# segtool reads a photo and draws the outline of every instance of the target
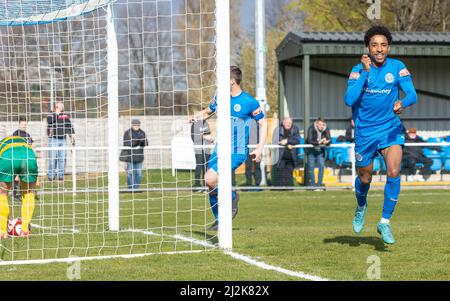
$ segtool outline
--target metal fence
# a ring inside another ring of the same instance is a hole
[[[314,145],[300,144],[291,147],[295,150],[296,158],[283,157],[283,152],[287,148],[279,145],[265,145],[265,152],[262,162],[257,164],[249,159],[236,170],[233,183],[236,189],[253,191],[258,190],[327,189],[347,189],[352,188],[356,174],[356,164],[353,143],[335,143],[325,148],[323,182],[323,187],[313,186],[309,182],[307,153]],[[157,146],[148,146],[143,149],[145,160],[142,169],[144,173],[141,184],[141,190],[191,190],[196,187],[195,183],[198,176],[195,172],[196,165],[195,152],[204,154],[207,160],[214,146],[195,146],[191,144],[176,143],[171,145]],[[57,185],[66,192],[103,191],[107,188],[107,165],[108,147],[78,147],[72,146],[63,148],[39,147],[35,148],[40,158],[39,170],[41,191],[49,193],[49,187],[56,188],[48,183],[48,151],[53,150],[65,149],[66,153],[66,181]],[[434,143],[420,143],[406,144],[405,148],[412,146],[422,146],[426,157],[433,161],[429,169],[429,177],[424,181],[407,181],[409,176],[402,171],[402,178],[404,185],[450,185],[450,142],[438,142]],[[383,183],[386,175],[386,166],[382,157],[378,155],[374,160],[374,172],[373,183]],[[126,191],[126,163],[121,163],[120,175],[123,179],[120,185],[120,190]],[[198,180],[201,190],[205,190],[202,174]],[[417,174],[424,170],[423,164],[417,163]],[[431,146],[439,146],[441,151],[428,149]],[[316,164],[314,174],[317,184],[318,169]],[[207,170],[207,162],[198,168]],[[166,165],[167,160],[172,162],[171,169]],[[257,146],[250,144],[250,151]]]

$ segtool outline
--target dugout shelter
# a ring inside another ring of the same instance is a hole
[[[364,32],[289,32],[276,49],[279,71],[279,113],[280,119],[286,116],[291,116],[301,129],[307,128],[316,117],[321,116],[325,118],[330,129],[345,129],[351,114],[351,109],[345,105],[343,98],[346,90],[348,77],[353,66],[359,63],[361,55],[367,52],[364,42]],[[450,32],[443,33],[433,32],[393,32],[393,39],[389,56],[403,61],[412,75],[413,80],[418,96],[418,102],[403,113],[401,117],[405,127],[413,126],[419,129],[429,131],[439,131],[450,130]]]

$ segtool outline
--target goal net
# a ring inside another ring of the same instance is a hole
[[[154,253],[197,252],[216,246],[216,232],[206,231],[213,221],[208,197],[201,174],[195,172],[197,156],[203,157],[206,165],[211,146],[195,146],[191,135],[191,125],[187,123],[187,115],[205,107],[216,92],[216,9],[214,0],[140,0],[118,1],[96,0],[10,0],[0,5],[0,138],[11,135],[19,127],[31,135],[37,158],[39,171],[34,212],[31,222],[31,235],[27,238],[11,236],[0,241],[1,264],[34,260],[38,262],[71,257],[124,256]],[[20,217],[22,201],[20,187],[9,191],[9,220]],[[210,132],[214,134],[215,120],[208,120]]]

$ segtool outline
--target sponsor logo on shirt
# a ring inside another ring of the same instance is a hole
[[[366,88],[364,91],[367,93],[374,94],[389,94],[391,91],[391,89],[387,89],[379,90]]]
[[[235,112],[239,112],[241,110],[241,106],[239,104],[235,104],[233,108]]]
[[[259,108],[252,112],[253,117],[254,116],[256,116],[262,112],[262,111],[261,107],[257,107]]]
[[[351,72],[350,76],[349,77],[350,79],[354,79],[356,80],[360,77],[360,73],[356,72]]]
[[[402,77],[410,75],[410,74],[407,68],[403,68],[405,69],[401,69],[399,72],[400,77]]]
[[[394,80],[394,75],[391,73],[387,73],[385,76],[385,81],[388,83],[392,83]]]

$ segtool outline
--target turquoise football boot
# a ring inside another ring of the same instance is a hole
[[[390,225],[386,223],[379,223],[377,227],[377,232],[382,235],[381,236],[383,240],[386,244],[394,244],[395,242],[391,229]]]
[[[367,208],[367,204],[362,208],[364,209],[359,209],[359,207],[357,205],[353,222],[353,230],[355,233],[359,233],[363,230],[364,226],[364,222]]]

